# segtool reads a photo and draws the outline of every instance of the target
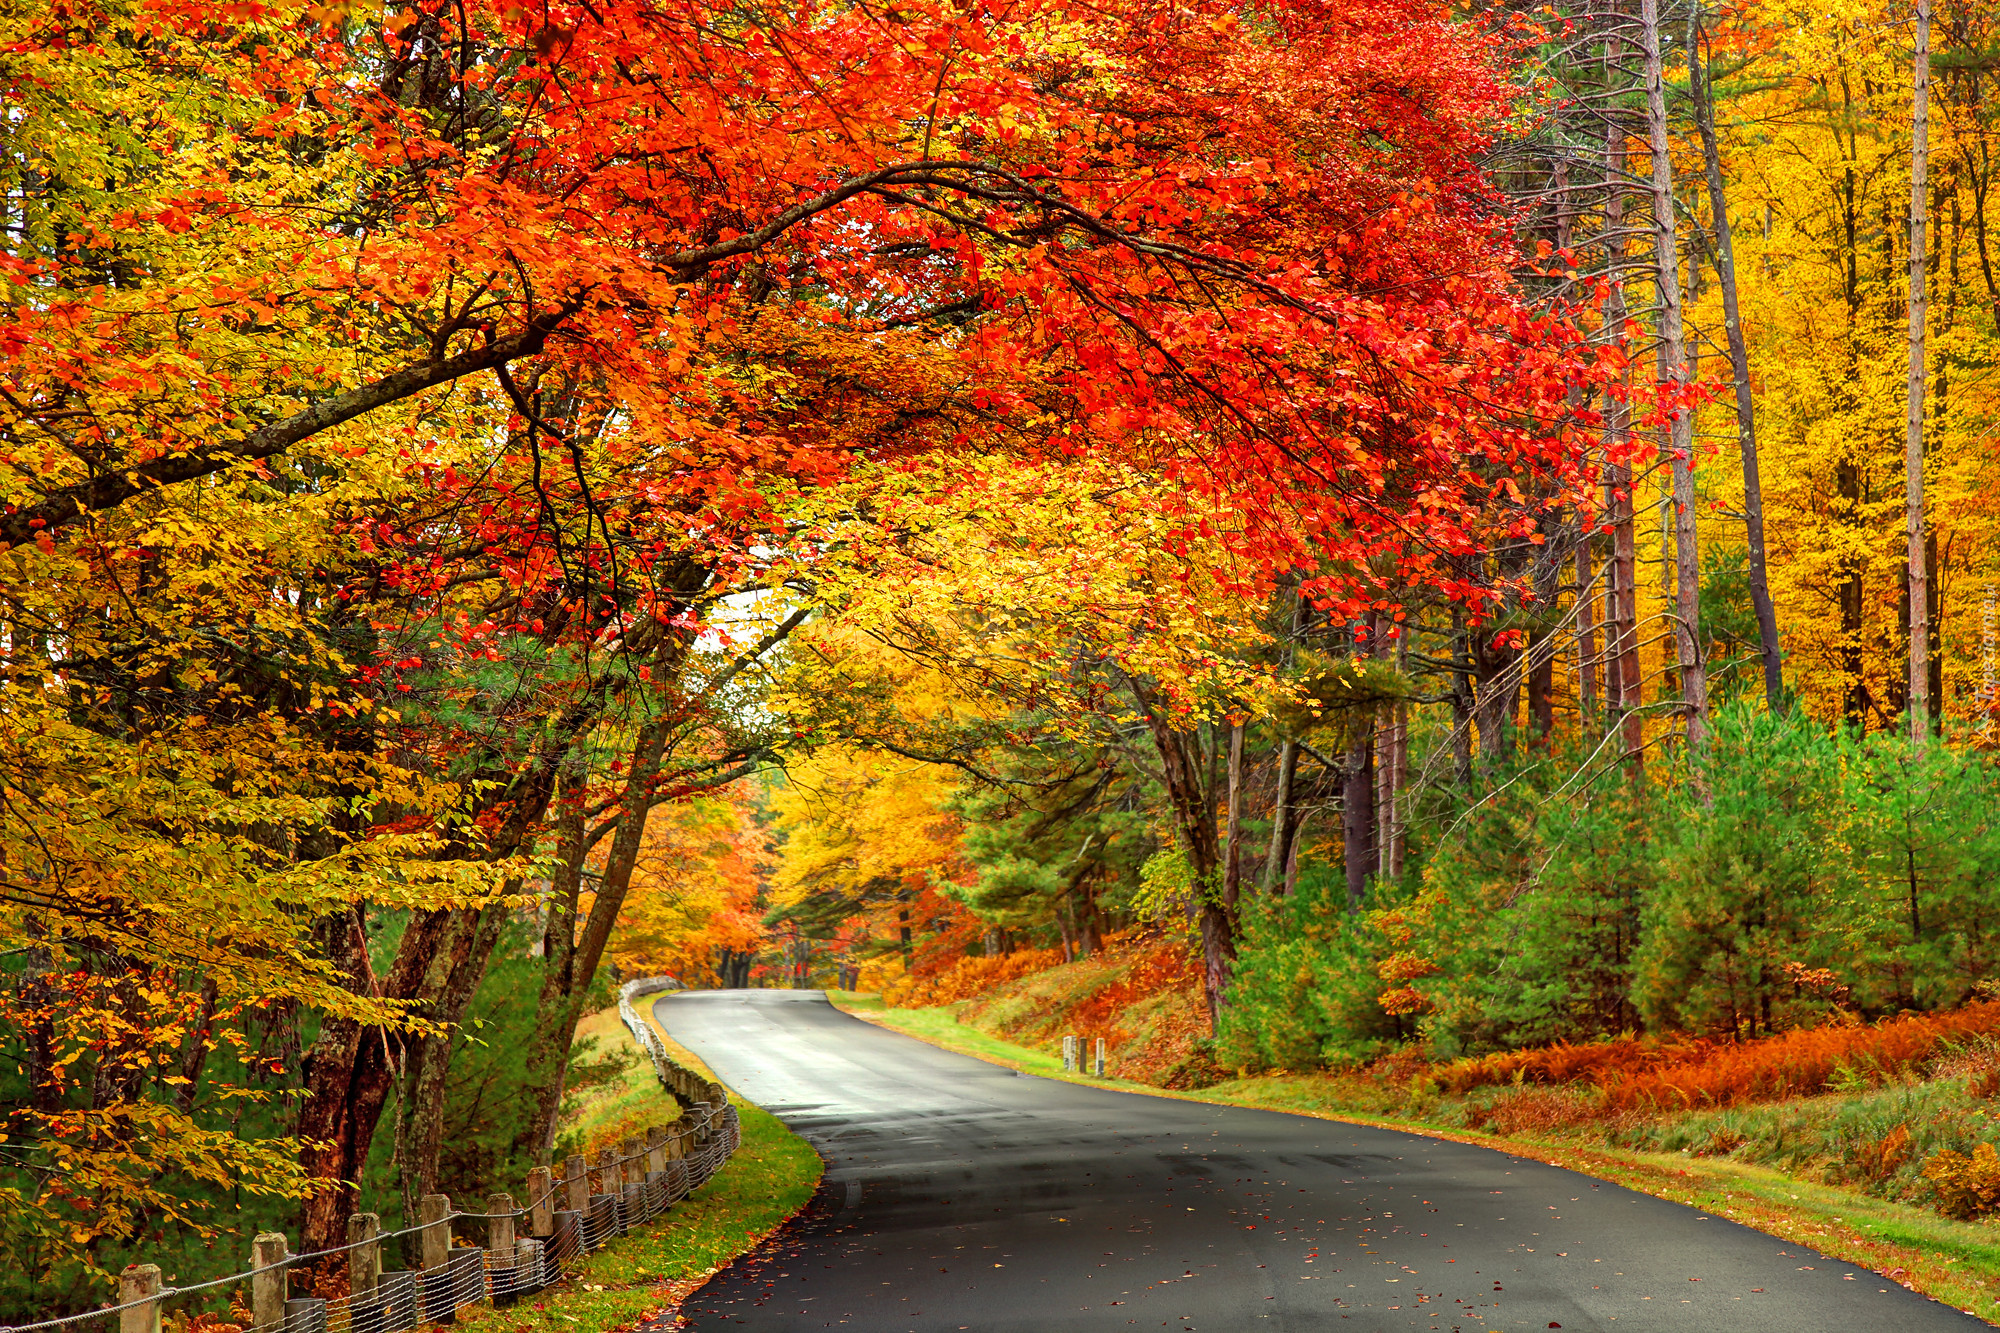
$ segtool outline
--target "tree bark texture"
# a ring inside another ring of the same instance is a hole
[[[1908,223],[1909,251],[1907,417],[1906,426],[1906,524],[1909,607],[1908,713],[1912,745],[1921,751],[1928,743],[1930,728],[1930,593],[1925,531],[1924,470],[1924,400],[1926,384],[1928,116],[1930,73],[1931,0],[1916,0],[1913,76],[1911,193]]]
[[[1725,184],[1722,176],[1712,88],[1702,51],[1699,20],[1690,23],[1688,49],[1692,100],[1703,147],[1705,173],[1714,230],[1715,258],[1723,304],[1725,336],[1733,380],[1739,449],[1743,478],[1749,590],[1758,627],[1760,655],[1767,705],[1775,713],[1785,707],[1781,646],[1769,583],[1754,403],[1746,344],[1740,314],[1738,278]]]
[[[1219,891],[1220,852],[1211,794],[1202,787],[1200,746],[1186,733],[1174,729],[1147,689],[1137,681],[1128,682],[1158,753],[1170,807],[1193,873],[1198,904],[1198,922],[1203,950],[1204,989],[1212,1030],[1224,1006],[1236,955],[1235,917]]]
[[[1293,795],[1297,772],[1299,750],[1295,739],[1288,738],[1281,743],[1278,759],[1276,793],[1273,805],[1271,841],[1262,872],[1262,887],[1266,893],[1282,892],[1285,885],[1284,868],[1291,848],[1293,819]]]
[[[1376,869],[1374,790],[1374,744],[1372,722],[1367,730],[1348,751],[1343,786],[1343,841],[1349,912],[1358,912],[1365,895],[1368,878]]]
[[[1687,400],[1688,368],[1682,310],[1672,164],[1665,99],[1658,0],[1641,0],[1641,38],[1644,55],[1661,359],[1665,368],[1659,385],[1662,396],[1671,399],[1667,446],[1671,471],[1675,578],[1675,630],[1686,739],[1691,751],[1705,743],[1708,720],[1707,686],[1699,636],[1699,560],[1693,467],[1692,408]]]
[[[1244,792],[1244,723],[1235,720],[1230,728],[1227,780],[1226,833],[1226,857],[1223,886],[1223,896],[1226,906],[1234,911],[1239,899],[1242,864],[1242,823]]]

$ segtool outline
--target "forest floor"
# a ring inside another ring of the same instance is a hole
[[[1199,1089],[1161,1087],[1157,1082],[1064,1073],[1058,1040],[1017,1041],[994,1030],[994,1015],[1020,1014],[1020,996],[917,1008],[888,1007],[876,996],[833,991],[833,1002],[857,1016],[952,1050],[1041,1076],[1140,1093],[1274,1110],[1406,1129],[1549,1161],[1659,1197],[1707,1210],[1852,1263],[2000,1325],[2000,1222],[1955,1221],[1917,1203],[1868,1192],[1840,1180],[1835,1154],[1867,1150],[1889,1136],[1868,1127],[1985,1117],[1986,1107],[1967,1095],[1962,1078],[1935,1079],[1724,1110],[1620,1118],[1617,1122],[1514,1126],[1503,1135],[1466,1124],[1502,1090],[1485,1089],[1460,1097],[1418,1093],[1352,1075],[1290,1072],[1225,1078]],[[1905,1151],[1888,1175],[1913,1173],[1915,1154]],[[1044,999],[1061,983],[1043,972],[1035,988]]]
[[[458,1321],[472,1333],[611,1333],[644,1325],[652,1329],[672,1328],[679,1303],[724,1265],[755,1246],[808,1202],[817,1187],[824,1166],[816,1151],[764,1110],[731,1096],[740,1116],[741,1147],[712,1179],[660,1217],[584,1259],[563,1282],[513,1306],[467,1310]],[[589,1150],[658,1123],[659,1089],[651,1069],[643,1064],[579,1106],[568,1128],[580,1133]],[[584,1019],[578,1034],[598,1036],[600,1053],[629,1047],[639,1051],[613,1008]],[[661,1033],[675,1059],[712,1079],[714,1075],[700,1060]]]

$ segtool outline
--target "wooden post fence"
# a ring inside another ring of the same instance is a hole
[[[734,1112],[722,1087],[674,1061],[629,1000],[679,984],[669,979],[653,978],[627,984],[620,993],[620,1014],[668,1087],[685,1106],[672,1121],[598,1151],[593,1161],[578,1153],[567,1156],[559,1176],[549,1165],[528,1171],[526,1204],[518,1208],[512,1193],[494,1192],[485,1197],[485,1248],[454,1250],[452,1201],[440,1192],[421,1197],[418,1224],[395,1236],[418,1235],[418,1271],[384,1272],[384,1233],[379,1213],[358,1211],[347,1218],[345,1247],[324,1254],[292,1255],[285,1233],[261,1232],[251,1240],[248,1271],[221,1281],[248,1282],[252,1333],[327,1333],[330,1327],[377,1333],[408,1333],[424,1323],[451,1322],[460,1306],[487,1300],[504,1303],[561,1278],[565,1264],[656,1215],[709,1178],[739,1142]],[[118,1333],[162,1333],[164,1302],[181,1294],[164,1287],[160,1266],[134,1262],[118,1275]],[[336,1270],[344,1253],[348,1294],[330,1300],[316,1295],[291,1296],[290,1270],[308,1264],[319,1278]]]
[[[284,1322],[286,1302],[289,1298],[289,1258],[287,1237],[282,1233],[258,1233],[254,1240],[250,1257],[252,1268],[252,1309],[255,1325],[260,1329],[275,1329]]]

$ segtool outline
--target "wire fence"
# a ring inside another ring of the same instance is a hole
[[[455,1210],[445,1195],[424,1195],[418,1225],[383,1232],[376,1213],[351,1215],[346,1245],[292,1255],[282,1233],[262,1233],[253,1239],[249,1270],[184,1286],[164,1285],[159,1267],[136,1262],[121,1274],[118,1302],[99,1309],[28,1324],[0,1326],[0,1333],[398,1333],[452,1321],[465,1306],[510,1304],[562,1279],[578,1260],[664,1213],[712,1177],[741,1144],[738,1117],[723,1088],[673,1059],[656,1031],[633,1006],[632,999],[681,987],[672,977],[651,977],[629,983],[620,990],[619,1014],[683,1109],[677,1120],[587,1157],[573,1154],[562,1165],[531,1170],[524,1204],[504,1192],[487,1196],[484,1211]],[[384,1271],[388,1243],[409,1238],[420,1261],[405,1271]]]

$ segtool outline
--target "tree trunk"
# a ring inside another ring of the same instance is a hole
[[[1551,626],[1539,622],[1530,628],[1526,659],[1526,680],[1529,728],[1536,744],[1546,747],[1550,743],[1554,728],[1554,706],[1555,662],[1559,641]],[[1559,563],[1552,558],[1537,562],[1534,582],[1538,616],[1547,615],[1555,605],[1560,575]]]
[[[1723,301],[1726,342],[1731,363],[1744,491],[1744,515],[1747,539],[1749,589],[1759,632],[1760,653],[1767,705],[1774,714],[1785,708],[1781,647],[1769,585],[1754,402],[1745,340],[1740,317],[1739,294],[1731,224],[1719,153],[1712,88],[1702,50],[1698,18],[1690,22],[1688,52],[1694,110],[1703,145],[1705,171],[1715,235],[1715,260]]]
[[[1672,483],[1675,566],[1675,629],[1686,736],[1690,751],[1700,748],[1706,737],[1708,717],[1707,686],[1699,639],[1699,569],[1692,451],[1692,407],[1687,397],[1688,373],[1681,300],[1674,189],[1664,90],[1658,0],[1641,0],[1641,36],[1644,51],[1661,354],[1666,373],[1661,376],[1660,393],[1672,400],[1668,446]]]
[[[1299,868],[1299,850],[1303,843],[1304,832],[1311,819],[1311,812],[1299,819],[1297,828],[1288,851],[1284,876],[1284,894],[1288,896],[1295,893]]]
[[[1233,911],[1239,900],[1242,860],[1242,845],[1241,830],[1244,790],[1244,725],[1240,720],[1231,723],[1227,774],[1226,853],[1223,886],[1224,903]]]
[[[310,1196],[304,1207],[303,1250],[326,1250],[345,1243],[346,1215],[359,1209],[358,1182],[396,1074],[396,1054],[387,1030],[329,1016],[306,1060],[305,1099],[298,1119],[302,1167],[309,1176],[334,1183]],[[374,993],[388,999],[419,999],[427,962],[446,937],[454,911],[439,910],[415,914],[406,928],[390,971],[377,986],[368,966],[358,918],[349,915],[336,959],[357,994]]]
[[[578,817],[565,813],[559,835],[562,871],[558,891],[568,906],[558,922],[553,913],[544,950],[565,952],[561,967],[552,952],[545,962],[543,994],[531,1043],[530,1095],[535,1098],[535,1121],[523,1134],[543,1165],[552,1150],[564,1076],[584,998],[602,960],[612,928],[628,894],[650,811],[658,803],[657,786],[670,724],[663,716],[643,723],[633,741],[622,809],[610,830],[612,840],[587,920],[577,923],[582,865],[591,839]],[[573,942],[558,937],[557,929],[573,933]]]
[[[1576,606],[1577,643],[1579,673],[1578,705],[1586,726],[1598,709],[1598,661],[1594,608],[1597,595],[1589,534],[1579,536],[1574,556],[1578,590]]]
[[[1281,892],[1284,884],[1284,868],[1291,844],[1293,815],[1292,804],[1299,752],[1296,740],[1289,738],[1282,742],[1278,761],[1277,788],[1272,817],[1272,835],[1261,878],[1261,886],[1266,893]]]
[[[1453,662],[1451,702],[1453,717],[1452,739],[1455,783],[1461,790],[1469,789],[1472,778],[1472,737],[1474,708],[1469,641],[1470,635],[1462,608],[1454,607],[1452,613],[1452,644]]]
[[[1200,777],[1201,756],[1187,734],[1174,729],[1144,686],[1128,677],[1128,685],[1158,752],[1169,804],[1194,877],[1203,954],[1204,987],[1212,1031],[1224,1006],[1236,956],[1236,926],[1234,912],[1223,902],[1219,883],[1220,855],[1211,796],[1203,788]]]
[[[574,979],[578,911],[585,854],[585,823],[581,805],[582,791],[572,782],[566,792],[568,800],[558,822],[556,873],[551,885],[542,940],[543,978],[534,1031],[530,1036],[525,1064],[525,1092],[532,1100],[531,1116],[516,1140],[516,1152],[533,1156],[538,1165],[549,1165],[576,1019],[566,1017],[572,1007],[569,998],[577,989]]]
[[[1348,752],[1343,787],[1343,827],[1344,857],[1349,911],[1357,913],[1364,898],[1369,875],[1376,870],[1374,791],[1374,751],[1371,726]]]
[[[1606,482],[1613,535],[1607,599],[1607,702],[1619,727],[1630,779],[1642,779],[1644,762],[1643,703],[1637,631],[1637,565],[1633,478],[1629,463],[1631,379],[1627,370],[1621,394],[1612,397],[1606,407]],[[1614,183],[1606,205],[1606,230],[1612,234],[1611,284],[1606,305],[1606,325],[1622,331],[1627,318],[1623,273],[1624,191],[1616,183],[1627,169],[1623,136],[1615,127],[1607,130],[1607,171]]]
[[[1511,757],[1515,716],[1521,692],[1521,650],[1497,643],[1497,636],[1490,633],[1474,633],[1471,637],[1475,692],[1473,711],[1479,734],[1478,750],[1482,764],[1489,766]]]
[[[1928,744],[1930,725],[1930,650],[1928,566],[1925,539],[1924,478],[1924,415],[1927,297],[1926,249],[1931,0],[1916,0],[1911,154],[1912,168],[1909,220],[1908,356],[1906,446],[1906,528],[1910,617],[1908,676],[1909,722],[1913,747],[1920,751]]]
[[[406,1127],[399,1154],[406,1199],[406,1216],[414,1216],[414,1202],[424,1194],[446,1192],[440,1179],[448,1075],[455,1035],[496,946],[509,909],[503,900],[479,909],[467,909],[457,914],[445,943],[426,972],[426,991],[437,998],[423,1008],[423,1016],[441,1031],[412,1038],[407,1046],[402,1116]]]

